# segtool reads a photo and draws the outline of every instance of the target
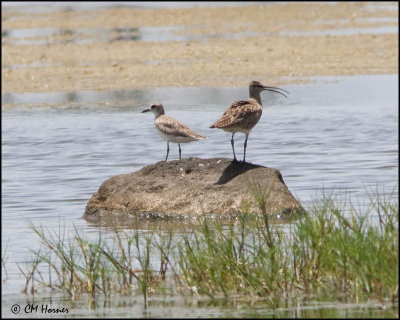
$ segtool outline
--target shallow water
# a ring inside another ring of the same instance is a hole
[[[311,32],[292,30],[288,30],[281,32],[257,32],[251,31],[232,33],[212,33],[198,34],[191,32],[192,29],[185,26],[161,27],[153,27],[145,26],[138,28],[78,28],[74,29],[58,28],[39,28],[2,30],[3,37],[2,41],[7,44],[20,45],[52,45],[74,43],[87,43],[104,42],[111,43],[117,41],[184,41],[207,40],[214,38],[231,39],[236,39],[254,36],[261,36],[265,37],[276,36],[336,36],[360,34],[377,34],[398,33],[398,26],[386,26],[366,28],[342,28],[326,30],[318,30]],[[398,22],[397,18],[383,21],[384,22]],[[378,18],[376,19],[371,19],[371,23],[380,21]],[[8,68],[15,68],[15,66],[5,66]],[[201,27],[197,25],[194,29]],[[33,64],[28,66],[36,67]],[[184,34],[180,34],[185,30]]]
[[[268,309],[262,303],[256,302],[246,303],[232,302],[223,300],[214,302],[207,300],[165,296],[163,297],[150,298],[147,311],[144,307],[143,300],[139,297],[116,297],[109,301],[101,299],[92,300],[85,298],[73,303],[69,300],[65,300],[54,297],[40,301],[16,297],[13,302],[18,303],[22,311],[16,316],[8,310],[3,309],[2,315],[6,317],[50,317],[50,315],[41,312],[42,307],[64,309],[68,309],[68,313],[52,314],[51,317],[62,318],[68,317],[85,318],[331,318],[395,318],[397,313],[392,308],[383,308],[379,302],[373,302],[365,304],[325,303],[305,302],[298,306],[290,308],[280,308],[276,310]],[[32,306],[38,306],[38,312],[32,311]]]
[[[20,1],[14,2],[6,1],[2,1],[2,7],[9,12],[18,12],[41,13],[63,11],[91,11],[100,9],[104,9],[124,7],[129,7],[145,9],[148,8],[176,8],[209,7],[247,6],[253,4],[264,5],[268,5],[268,3],[261,1],[252,2],[250,1],[217,1],[219,2],[211,1],[200,1],[202,2],[189,1],[185,2],[179,1],[152,2],[146,1],[115,1],[90,2],[80,1],[82,2],[70,1],[57,2],[39,1],[32,2]],[[389,10],[393,7],[389,6]]]
[[[91,224],[81,218],[87,202],[103,181],[114,175],[135,171],[145,166],[164,159],[167,145],[156,133],[152,115],[141,111],[154,101],[162,101],[167,114],[184,122],[195,131],[206,136],[206,140],[182,145],[182,157],[232,157],[229,133],[207,128],[218,118],[234,99],[248,98],[248,88],[164,88],[148,90],[38,94],[8,94],[2,96],[2,255],[8,257],[6,267],[8,279],[3,283],[2,300],[3,310],[8,310],[15,301],[28,301],[20,293],[25,284],[17,268],[17,262],[21,267],[30,258],[29,249],[39,249],[39,241],[29,227],[30,222],[47,227],[51,230],[65,229],[69,233],[76,225],[86,236],[96,238],[100,229],[107,236],[110,230]],[[315,78],[315,83],[283,86],[290,94],[287,99],[269,92],[262,94],[264,108],[261,120],[251,133],[248,141],[247,158],[249,162],[279,169],[290,191],[306,206],[316,197],[333,190],[337,192],[339,201],[348,194],[356,205],[362,207],[369,202],[367,192],[377,190],[397,200],[398,157],[398,75],[365,76]],[[181,302],[173,302],[178,305],[176,313],[171,306],[169,313],[158,313],[156,306],[151,316],[181,316],[194,314]],[[235,137],[237,156],[242,159],[244,136],[238,133]],[[172,143],[169,159],[178,159],[178,147]],[[209,316],[227,315],[230,311],[221,307],[215,314],[210,311]],[[46,104],[50,107],[35,107],[35,104]],[[100,313],[108,314],[109,309],[100,309]],[[198,309],[199,316],[203,316],[202,311]]]

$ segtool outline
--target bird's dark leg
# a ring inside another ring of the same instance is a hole
[[[170,148],[169,147],[169,141],[167,141],[167,149],[166,160],[164,161],[167,161]]]
[[[248,132],[246,135],[246,136],[244,144],[244,155],[243,162],[245,162],[246,153],[247,143],[248,138],[249,134]]]
[[[233,151],[234,158],[233,161],[237,161],[234,148],[234,134],[235,134],[233,131],[232,136],[231,143]]]
[[[179,160],[181,160],[181,150],[180,143],[178,143],[179,149]]]

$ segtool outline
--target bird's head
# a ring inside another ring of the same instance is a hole
[[[149,108],[142,111],[142,113],[151,111],[155,116],[156,118],[161,115],[165,114],[164,108],[162,104],[160,103],[153,103]]]
[[[252,93],[256,93],[259,94],[263,91],[266,90],[278,93],[286,97],[287,99],[287,96],[283,93],[277,90],[280,90],[286,93],[290,93],[289,92],[283,89],[277,87],[265,86],[260,82],[258,81],[251,81],[249,85],[250,96],[252,96]]]

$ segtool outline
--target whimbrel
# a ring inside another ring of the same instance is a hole
[[[143,110],[142,113],[150,111],[155,115],[155,126],[159,134],[167,143],[167,148],[166,161],[167,161],[170,148],[169,147],[169,142],[178,143],[179,149],[179,160],[181,160],[181,150],[180,143],[186,143],[197,140],[205,139],[205,137],[200,135],[196,133],[190,129],[183,123],[177,120],[165,115],[164,107],[161,103],[157,103],[152,105],[147,109]]]
[[[236,101],[225,111],[221,118],[214,123],[210,128],[218,128],[228,132],[232,132],[232,136],[231,143],[234,157],[233,161],[237,161],[234,146],[234,134],[237,132],[241,132],[245,134],[244,151],[243,162],[245,162],[247,142],[249,134],[252,129],[258,122],[262,114],[262,103],[260,93],[265,90],[275,92],[287,97],[286,95],[278,90],[281,90],[288,93],[286,90],[276,87],[264,86],[260,81],[251,81],[249,85],[249,91],[250,99],[246,101]]]

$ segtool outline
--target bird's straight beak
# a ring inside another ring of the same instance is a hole
[[[149,112],[150,110],[150,108],[143,110],[141,113]]]
[[[289,93],[289,92],[283,89],[276,87],[267,86],[263,86],[263,89],[266,90],[278,93],[282,95],[287,98],[287,96],[283,93],[277,90],[281,90],[287,93]]]

